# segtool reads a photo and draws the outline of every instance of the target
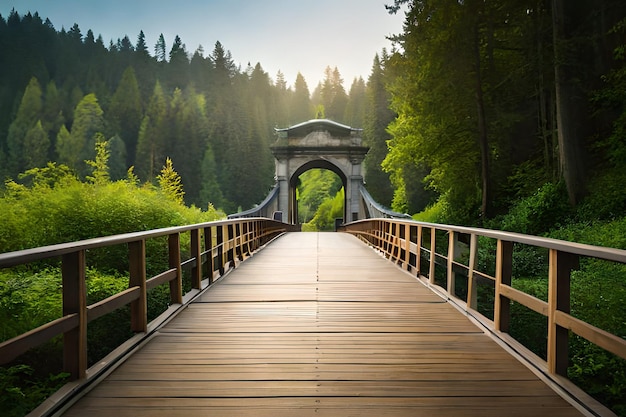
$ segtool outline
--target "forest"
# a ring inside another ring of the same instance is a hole
[[[65,31],[37,13],[0,15],[0,173],[2,179],[0,252],[101,235],[215,219],[261,202],[273,184],[274,166],[269,146],[275,139],[274,130],[320,116],[361,129],[369,152],[364,165],[367,191],[380,203],[424,221],[485,227],[626,249],[626,3],[620,0],[389,0],[386,11],[406,15],[402,32],[393,36],[394,47],[373,56],[370,76],[353,80],[347,91],[338,68],[328,67],[321,82],[311,90],[300,73],[291,86],[281,73],[268,75],[260,63],[237,67],[228,49],[217,40],[211,52],[189,51],[177,35],[169,49],[162,35],[154,46],[147,45],[142,31],[134,41],[126,37],[108,43],[88,29],[84,34],[77,24]],[[572,279],[578,295],[571,301],[575,314],[614,334],[626,335],[626,267],[585,261]],[[21,271],[3,271],[0,277],[0,309],[5,325],[1,331],[4,340],[49,318],[36,306],[41,299],[53,305],[59,301],[36,296],[59,280],[54,266],[28,275]],[[626,362],[574,338],[569,378],[620,415],[626,416]],[[299,213],[304,230],[330,229],[343,201],[340,181],[327,171],[310,171],[300,176]],[[524,250],[515,253],[516,286],[545,299],[544,273],[537,268],[546,254]],[[8,403],[29,390],[44,396],[40,383],[24,387],[17,383],[30,368],[2,368],[0,387]],[[541,341],[533,338],[542,321],[520,312],[521,342],[542,356]],[[91,288],[102,297],[117,284],[122,271],[93,268]],[[479,262],[489,263],[489,253],[481,250]],[[18,316],[32,322],[10,322]]]

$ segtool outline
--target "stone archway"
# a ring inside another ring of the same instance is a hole
[[[293,224],[297,222],[297,206],[295,188],[298,177],[304,172],[310,169],[319,168],[329,169],[337,174],[343,182],[345,192],[344,211],[344,221],[350,221],[359,220],[360,212],[360,201],[359,188],[363,182],[362,164],[369,147],[362,146],[361,129],[354,128],[326,119],[315,119],[282,129],[276,129],[278,137],[275,143],[270,147],[275,158],[276,176],[279,190],[278,203],[278,210],[286,216],[285,221]]]

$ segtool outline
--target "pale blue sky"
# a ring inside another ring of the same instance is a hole
[[[159,34],[163,32],[168,52],[176,35],[180,36],[188,51],[192,53],[202,44],[207,57],[218,40],[231,52],[234,60],[244,68],[249,61],[254,66],[258,61],[274,80],[279,69],[283,72],[289,85],[293,85],[298,71],[303,74],[311,91],[323,77],[326,66],[337,67],[344,80],[344,86],[348,91],[354,77],[362,76],[366,80],[370,73],[374,55],[385,47],[390,49],[391,45],[385,36],[401,33],[403,14],[389,15],[383,6],[392,0],[157,0],[0,0],[0,13],[5,19],[13,8],[21,15],[37,11],[43,19],[49,18],[57,30],[68,29],[76,22],[84,35],[90,28],[96,37],[101,34],[106,45],[127,35],[134,45],[140,30],[144,31],[151,54]]]

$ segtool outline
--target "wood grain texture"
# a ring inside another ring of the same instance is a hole
[[[66,412],[66,416],[334,416],[576,416],[581,414],[487,336],[459,312],[412,277],[349,235],[333,233],[291,233],[277,240],[211,287],[183,312],[159,331],[154,338]]]

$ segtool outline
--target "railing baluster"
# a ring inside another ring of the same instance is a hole
[[[476,279],[474,273],[476,267],[477,249],[477,235],[472,232],[470,239],[470,249],[468,269],[468,288],[467,297],[466,304],[467,302],[467,307],[472,309],[477,310],[477,286]]]
[[[230,268],[235,267],[235,242],[234,229],[232,224],[228,224],[226,228],[227,233],[226,234],[225,240],[227,243],[227,253],[226,251],[227,258],[227,262],[230,262]]]
[[[548,314],[548,336],[547,359],[549,373],[567,376],[568,360],[568,338],[569,334],[568,330],[556,324],[555,313],[559,311],[570,314],[570,293],[571,271],[579,267],[579,257],[569,253],[551,249],[549,253],[549,263]]]
[[[494,326],[496,331],[508,332],[510,323],[510,299],[501,294],[501,285],[511,285],[512,273],[512,265],[513,243],[509,241],[504,241],[499,238],[497,242],[496,259],[496,274],[494,308]]]
[[[430,229],[431,236],[430,234],[431,241],[430,254],[429,277],[429,284],[434,286],[435,282],[435,273],[436,251],[436,230],[433,226]]]
[[[87,332],[86,277],[86,262],[84,250],[79,250],[62,256],[63,313],[64,316],[72,314],[78,314],[78,326],[75,328],[64,333],[63,338],[63,354],[64,370],[70,374],[73,380],[86,378],[86,373],[88,360],[87,357]]]
[[[130,307],[131,319],[131,330],[134,332],[147,332],[147,298],[146,275],[146,241],[144,239],[128,243],[129,255],[129,287],[139,286],[140,290],[140,297],[132,302]]]
[[[210,226],[204,228],[204,232],[205,250],[207,254],[207,259],[206,266],[208,279],[208,283],[212,284],[213,280],[214,268],[213,243],[212,229]]]
[[[417,229],[417,239],[416,246],[417,244],[416,253],[416,276],[419,278],[422,274],[421,261],[422,241],[423,235],[422,226],[418,224]]]
[[[411,238],[411,227],[409,224],[405,224],[404,227],[404,244],[405,242],[404,248],[404,252],[403,269],[407,271],[410,269],[410,260]]]
[[[172,269],[176,269],[176,279],[170,281],[170,294],[171,302],[177,304],[182,304],[182,273],[180,249],[180,233],[174,233],[169,235],[168,241],[169,253],[169,267]]]
[[[191,280],[192,288],[197,289],[201,289],[202,273],[201,245],[200,234],[200,229],[192,229],[190,232],[190,247],[191,257],[196,259],[195,266],[192,267],[192,276]]]
[[[226,243],[224,237],[224,225],[221,224],[217,226],[217,235],[216,240],[217,248],[217,255],[219,276],[223,276],[225,269],[225,247]]]
[[[448,247],[447,262],[447,291],[449,295],[454,296],[455,294],[455,275],[453,267],[455,266],[453,264],[455,256],[455,247],[457,235],[454,231],[449,231]]]

